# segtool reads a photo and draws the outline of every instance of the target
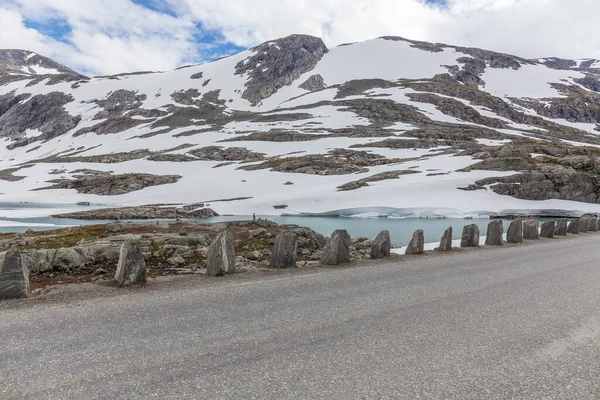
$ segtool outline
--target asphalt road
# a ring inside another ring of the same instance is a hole
[[[448,255],[426,255],[405,260],[256,279],[227,279],[207,284],[207,280],[180,289],[131,291],[124,295],[41,304],[0,308],[0,399],[430,399],[479,399],[541,398],[600,399],[600,234],[586,234],[523,246],[476,250]]]

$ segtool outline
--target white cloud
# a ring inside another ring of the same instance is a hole
[[[413,39],[487,48],[531,58],[545,56],[600,58],[600,43],[597,39],[596,16],[600,14],[600,2],[593,0],[446,0],[442,6],[429,3],[424,0],[150,0],[158,9],[173,11],[178,17],[173,17],[170,12],[153,11],[127,0],[0,0],[0,48],[25,48],[39,52],[80,71],[105,74],[141,70],[165,70],[187,63],[202,61],[218,52],[211,43],[195,43],[196,33],[212,33],[229,43],[245,47],[294,33],[304,33],[322,37],[329,46],[387,35],[398,35]],[[47,25],[59,21],[69,26],[70,32],[59,41],[25,26],[24,20]]]

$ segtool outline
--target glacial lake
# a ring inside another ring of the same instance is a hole
[[[366,218],[323,216],[256,216],[256,218],[265,218],[280,224],[290,224],[308,227],[328,237],[335,229],[346,229],[352,237],[358,237],[375,238],[380,231],[389,230],[394,245],[401,246],[408,244],[414,231],[418,229],[424,229],[425,243],[438,242],[442,234],[448,227],[452,225],[454,239],[460,239],[463,226],[469,224],[476,224],[480,227],[481,235],[485,235],[489,219],[454,219],[432,218]],[[57,229],[70,226],[86,225],[107,223],[112,221],[92,220],[80,220],[60,219],[49,217],[41,217],[39,218],[0,218],[0,233],[24,232],[30,229],[38,231]],[[253,216],[221,216],[201,220],[199,221],[211,223],[229,221],[250,220]],[[504,220],[504,225],[506,230],[510,221]]]

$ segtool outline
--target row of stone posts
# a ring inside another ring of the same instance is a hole
[[[533,219],[525,220],[518,219],[511,222],[506,235],[506,243],[520,243],[526,240],[535,240],[541,237],[548,238],[600,230],[599,218],[586,216],[569,221],[565,219],[544,222],[538,233],[538,221]],[[9,249],[0,268],[0,299],[26,297],[29,292],[29,272],[23,264],[18,248],[14,247]],[[115,279],[117,285],[122,287],[146,283],[147,271],[140,239],[131,239],[124,242],[121,248]],[[234,235],[228,231],[222,231],[210,245],[207,257],[207,275],[218,276],[235,273],[236,264]],[[269,265],[273,268],[287,268],[295,265],[297,258],[297,238],[296,233],[285,231],[276,236]],[[322,252],[321,263],[327,265],[338,265],[350,262],[351,254],[350,250],[351,238],[346,230],[336,230],[331,236]],[[372,243],[370,255],[371,260],[390,257],[391,243],[389,231],[383,230]],[[493,220],[488,224],[485,245],[495,246],[504,244],[502,220]],[[480,229],[475,223],[463,227],[460,247],[479,247]],[[411,255],[424,253],[424,230],[416,230],[404,254]],[[437,251],[448,251],[452,249],[452,227],[448,227],[441,238]]]

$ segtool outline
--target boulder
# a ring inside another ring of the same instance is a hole
[[[537,220],[532,219],[523,221],[523,238],[526,240],[535,240],[539,239],[538,222]]]
[[[567,232],[571,234],[578,234],[580,233],[580,229],[579,224],[580,226],[580,220],[578,219],[573,219],[569,221],[568,228]]]
[[[378,259],[390,257],[391,243],[389,231],[383,230],[374,240],[371,245],[370,258],[373,259]]]
[[[557,221],[557,222],[555,230],[555,235],[558,236],[565,236],[567,235],[568,227],[568,220],[564,219],[561,219]]]
[[[295,233],[288,231],[284,231],[277,235],[273,248],[269,266],[272,268],[287,268],[295,266],[297,257],[297,236]]]
[[[588,220],[588,231],[590,232],[594,232],[598,231],[598,218],[594,217],[590,217]]]
[[[503,225],[502,220],[496,219],[488,223],[485,245],[503,245]]]
[[[406,255],[410,255],[421,254],[424,252],[424,234],[423,230],[418,230],[413,233],[412,238],[405,252]]]
[[[507,243],[523,243],[523,221],[520,219],[516,219],[510,223],[509,227],[507,231]]]
[[[479,247],[479,240],[480,234],[479,227],[475,224],[464,226],[461,238],[461,247]]]
[[[8,250],[0,267],[0,299],[23,298],[28,296],[29,292],[29,271],[24,265],[21,258],[21,254],[17,247],[14,247]]]
[[[211,276],[220,276],[234,273],[236,264],[235,259],[235,247],[233,234],[228,231],[222,231],[210,245],[207,257],[207,274]]]
[[[321,263],[328,265],[336,265],[350,262],[350,248],[349,248],[351,240],[350,236],[346,230],[337,230],[332,234],[330,239],[325,246],[321,259]]]
[[[540,233],[540,237],[547,238],[553,238],[556,230],[556,221],[545,221],[541,226]]]
[[[146,284],[146,274],[147,270],[142,250],[141,241],[138,239],[128,239],[123,244],[120,251],[120,255],[115,276],[115,280],[119,286],[130,286],[136,284]]]
[[[449,227],[444,233],[442,237],[441,236],[440,244],[437,250],[442,251],[450,251],[452,248],[453,231],[452,227]]]

